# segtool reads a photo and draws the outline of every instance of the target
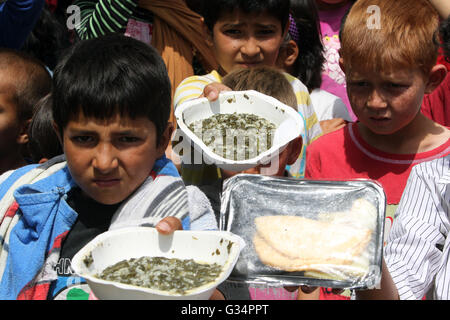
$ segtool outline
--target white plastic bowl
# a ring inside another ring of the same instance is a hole
[[[211,102],[206,98],[201,98],[187,101],[178,106],[175,111],[175,115],[179,129],[183,138],[183,142],[173,148],[175,153],[179,149],[183,150],[182,161],[185,163],[191,163],[190,145],[193,144],[195,152],[199,152],[202,156],[196,155],[194,158],[194,163],[199,160],[203,159],[204,163],[213,164],[223,169],[235,171],[242,171],[256,166],[260,164],[267,164],[282,151],[289,142],[294,139],[303,134],[305,127],[303,117],[294,109],[284,104],[272,97],[253,90],[246,91],[228,91],[220,93],[219,97],[216,101]],[[208,118],[218,113],[225,114],[230,114],[235,113],[248,113],[257,115],[270,121],[277,126],[271,148],[250,159],[240,160],[233,160],[227,159],[215,153],[193,132],[187,127],[194,121]],[[175,135],[174,140],[179,139],[179,136]]]
[[[72,260],[72,268],[77,274],[85,279],[96,297],[100,299],[155,300],[159,299],[176,300],[180,299],[191,300],[202,300],[209,299],[216,287],[226,279],[230,274],[244,245],[244,241],[238,236],[226,231],[176,231],[170,235],[161,235],[155,228],[145,227],[131,227],[105,232],[96,237],[78,252]],[[164,291],[119,283],[100,279],[94,276],[106,268],[120,261],[144,256],[189,259],[193,259],[198,262],[217,263],[223,266],[221,274],[215,281],[189,291],[184,295],[171,293]],[[92,257],[92,262],[87,266],[84,260],[88,257]],[[231,241],[231,248],[227,248]]]

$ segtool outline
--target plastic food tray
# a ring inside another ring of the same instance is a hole
[[[378,183],[370,180],[335,181],[314,181],[246,174],[240,174],[224,181],[219,228],[241,236],[247,244],[243,250],[229,278],[232,281],[278,286],[299,285],[321,286],[335,288],[371,288],[380,283],[385,210],[386,203],[384,191]],[[370,236],[359,254],[354,250],[355,259],[342,263],[323,262],[336,257],[334,248],[341,248],[339,244],[348,245],[346,235],[360,234],[361,230],[370,230]],[[283,216],[294,217],[294,221],[309,222],[310,229],[295,230],[297,224],[292,223],[285,225],[275,223],[257,228],[255,219],[269,216]],[[306,270],[284,270],[270,263],[280,264],[282,260],[292,263],[297,267],[303,264],[294,261],[314,261]],[[265,245],[271,246],[273,256],[265,257],[256,251],[255,235],[264,237]],[[284,247],[287,241],[298,245]],[[317,254],[319,260],[306,260]],[[332,250],[331,258],[325,255]],[[265,259],[269,260],[269,264],[261,262]],[[347,229],[353,232],[342,232]],[[330,227],[330,223],[337,224]]]

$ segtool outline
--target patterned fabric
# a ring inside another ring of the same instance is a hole
[[[80,0],[73,3],[80,8],[81,16],[80,24],[76,30],[80,38],[84,40],[87,39],[95,38],[108,33],[121,32],[121,33],[125,32],[130,17],[140,20],[135,17],[135,10],[137,7],[137,1],[131,0]]]
[[[450,300],[450,265],[449,261],[450,247],[449,229],[450,225],[450,155],[436,160],[422,163],[414,167],[409,178],[397,211],[384,253],[386,264],[397,288],[400,299],[409,299],[419,300],[432,289],[432,296],[427,295],[427,299]]]
[[[298,43],[299,39],[299,34],[296,23],[294,19],[290,13],[289,15],[289,23],[290,21],[289,28],[289,34],[296,43]]]

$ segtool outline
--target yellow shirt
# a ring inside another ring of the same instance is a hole
[[[303,144],[302,151],[296,163],[288,168],[293,177],[303,177],[304,175],[306,148],[311,142],[318,138],[322,133],[316,114],[313,108],[307,88],[300,80],[287,73],[283,73],[291,84],[297,97],[298,111],[305,120],[305,132],[303,138]],[[198,98],[203,92],[205,86],[214,82],[222,83],[222,78],[216,70],[204,76],[191,76],[182,81],[175,91],[174,100],[174,111],[177,106],[186,101]],[[191,184],[198,185],[212,182],[220,177],[220,171],[215,165],[197,164],[185,164],[181,163],[181,170],[182,176],[186,184]]]

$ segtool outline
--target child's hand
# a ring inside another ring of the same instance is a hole
[[[169,216],[161,220],[156,226],[156,228],[159,233],[167,235],[172,233],[177,230],[182,230],[182,224],[179,218]]]
[[[220,92],[225,91],[230,91],[232,90],[228,87],[220,83],[216,82],[209,84],[204,88],[203,93],[200,97],[207,97],[209,101],[213,101],[217,100],[218,97]]]
[[[324,120],[320,121],[320,124],[323,134],[329,133],[337,130],[345,126],[348,122],[345,120],[341,118],[332,118],[334,119]]]
[[[209,300],[225,300],[225,298],[221,292],[217,289],[215,289],[215,290],[211,296]]]

